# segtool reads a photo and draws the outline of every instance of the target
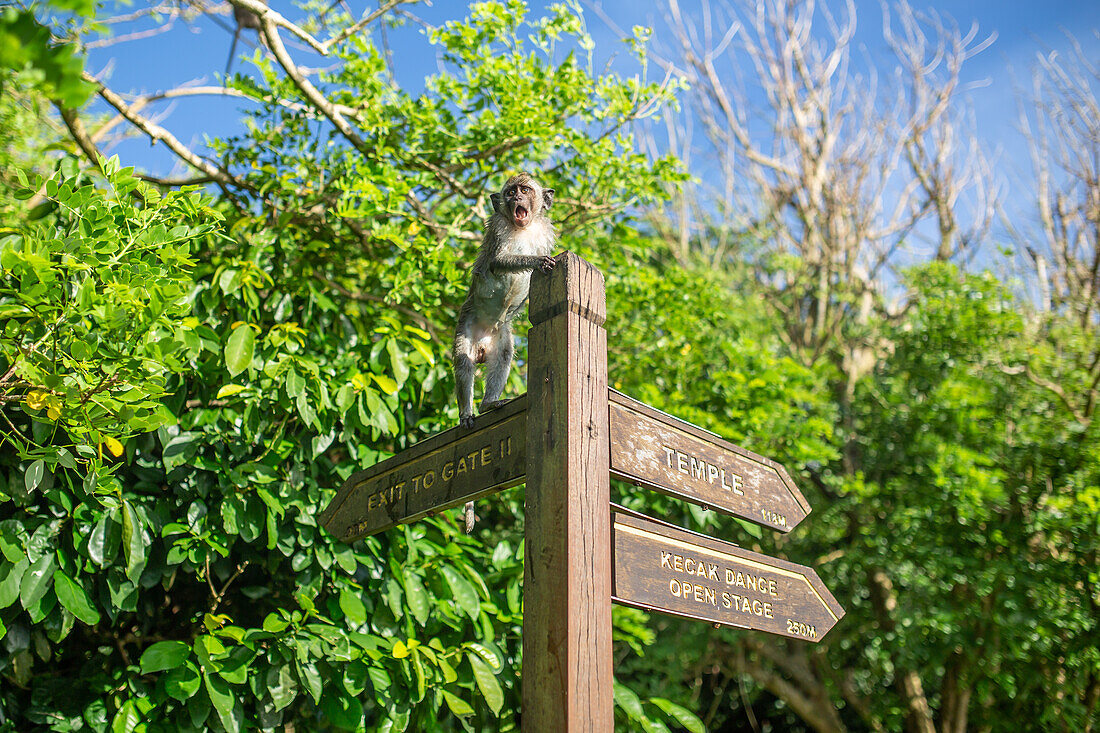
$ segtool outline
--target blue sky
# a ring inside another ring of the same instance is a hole
[[[954,19],[964,30],[976,21],[982,38],[992,32],[998,37],[991,47],[967,63],[964,72],[981,141],[997,158],[998,173],[1009,187],[1028,166],[1025,144],[1016,130],[1018,89],[1029,84],[1037,53],[1065,53],[1069,46],[1065,31],[1071,31],[1094,59],[1100,60],[1100,44],[1094,31],[1100,27],[1100,0],[976,0],[971,2],[912,0],[917,10],[932,10]],[[171,31],[153,37],[90,50],[88,70],[107,81],[115,91],[131,93],[156,92],[187,83],[216,84],[224,67],[231,39],[226,29],[207,17],[188,24],[178,21]],[[168,113],[161,123],[186,143],[202,150],[204,136],[228,134],[240,129],[240,100],[197,96],[159,105],[156,111]],[[419,29],[412,25],[392,33],[389,39],[397,57],[399,80],[409,89],[419,88],[424,77],[436,71],[435,54]],[[619,26],[627,29],[636,24],[653,26],[658,45],[668,37],[658,3],[603,0],[600,8]],[[872,0],[856,1],[859,22],[856,40],[873,64],[884,59],[879,3]],[[132,139],[113,149],[125,162],[164,175],[177,165],[164,146],[151,146],[143,139]],[[613,56],[626,72],[627,55],[616,35],[587,4],[587,25],[597,43],[596,52],[599,63]],[[467,3],[456,0],[436,0],[432,6],[413,6],[413,11],[432,24],[464,15]],[[292,3],[276,0],[271,4],[292,19],[298,15]],[[253,67],[238,58],[233,69],[246,73]],[[351,0],[350,4],[358,13],[367,3]],[[686,11],[698,4],[690,0],[681,0]],[[532,13],[538,13],[544,2],[532,2]],[[237,54],[251,50],[246,43],[240,43]],[[231,17],[222,17],[222,26],[230,26]],[[141,27],[130,26],[119,32],[130,32]]]

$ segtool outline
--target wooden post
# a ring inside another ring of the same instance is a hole
[[[609,440],[604,279],[600,271],[568,251],[556,258],[556,267],[550,274],[534,273],[530,291],[531,328],[529,332],[525,562],[524,588],[522,728],[525,733],[540,731],[600,733],[613,731],[610,526],[609,513]]]

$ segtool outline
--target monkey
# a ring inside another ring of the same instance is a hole
[[[236,25],[227,62],[225,73],[227,77],[230,71],[236,46],[240,36],[242,29],[249,29],[259,31],[261,28],[261,21],[259,15],[248,9],[235,5],[234,4],[233,9],[234,20]],[[260,0],[264,5],[268,5],[268,0]]]
[[[476,364],[485,363],[487,370],[483,400],[478,407],[481,414],[505,404],[500,398],[509,374],[514,352],[512,322],[522,309],[528,297],[531,273],[536,269],[546,272],[553,270],[555,261],[551,255],[557,242],[557,232],[546,214],[553,202],[555,189],[544,188],[528,173],[520,173],[508,179],[501,191],[490,195],[493,212],[486,223],[481,245],[474,263],[468,295],[460,308],[453,345],[453,365],[459,409],[459,422],[462,429],[473,426],[474,381]],[[474,525],[473,501],[465,505],[466,533],[471,533]]]

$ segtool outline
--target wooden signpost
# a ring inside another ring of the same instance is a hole
[[[526,481],[522,721],[523,731],[613,731],[611,601],[701,620],[818,642],[845,613],[812,569],[760,554],[610,505],[611,475],[787,533],[811,511],[783,466],[608,388],[603,274],[568,251],[558,257],[551,274],[534,273],[531,279],[528,394],[476,419],[473,429],[452,429],[431,437],[385,461],[352,475],[320,517],[322,525],[345,543]]]

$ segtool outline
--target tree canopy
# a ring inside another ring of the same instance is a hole
[[[554,5],[540,15],[518,0],[476,3],[425,34],[440,65],[417,92],[398,84],[386,31],[419,20],[405,2],[387,2],[353,17],[341,3],[305,3],[294,18],[250,0],[232,4],[259,13],[263,46],[224,84],[131,97],[83,69],[84,48],[121,22],[148,21],[146,8],[114,19],[92,3],[55,0],[31,11],[0,10],[0,161],[0,711],[0,730],[190,730],[194,729],[511,730],[519,728],[524,517],[521,487],[478,502],[478,531],[465,536],[457,509],[346,546],[315,522],[346,476],[458,421],[447,352],[490,194],[512,172],[528,168],[559,193],[552,212],[568,247],[608,274],[609,381],[616,388],[787,465],[815,511],[786,537],[633,486],[614,485],[614,499],[648,514],[815,567],[849,615],[817,646],[615,607],[617,725],[633,730],[839,730],[1094,729],[1100,714],[1100,453],[1095,408],[1100,386],[1095,163],[1071,152],[1097,149],[1095,67],[1040,67],[1032,112],[1038,235],[1010,210],[1019,256],[1043,297],[966,259],[991,240],[985,209],[956,206],[984,159],[958,140],[967,132],[956,91],[960,64],[976,51],[974,39],[901,8],[891,46],[901,60],[903,109],[858,104],[834,73],[849,52],[842,22],[822,37],[812,3],[766,3],[738,35],[737,53],[756,54],[758,83],[774,91],[769,143],[751,135],[753,105],[729,105],[715,57],[692,52],[691,15],[669,3],[680,50],[656,56],[642,27],[623,39],[630,71],[599,70],[579,5]],[[239,132],[194,149],[147,109],[157,100],[206,94],[241,99]],[[654,152],[655,119],[684,130],[681,103],[706,119],[708,154],[722,172],[744,208],[729,209],[676,156]],[[145,172],[103,152],[120,129],[163,143],[188,169],[181,179]],[[927,257],[900,256],[909,235],[935,232]],[[860,167],[871,160],[892,160],[889,184]],[[923,52],[950,59],[935,77]],[[524,391],[518,368],[505,396]],[[200,13],[202,4],[150,12]]]

